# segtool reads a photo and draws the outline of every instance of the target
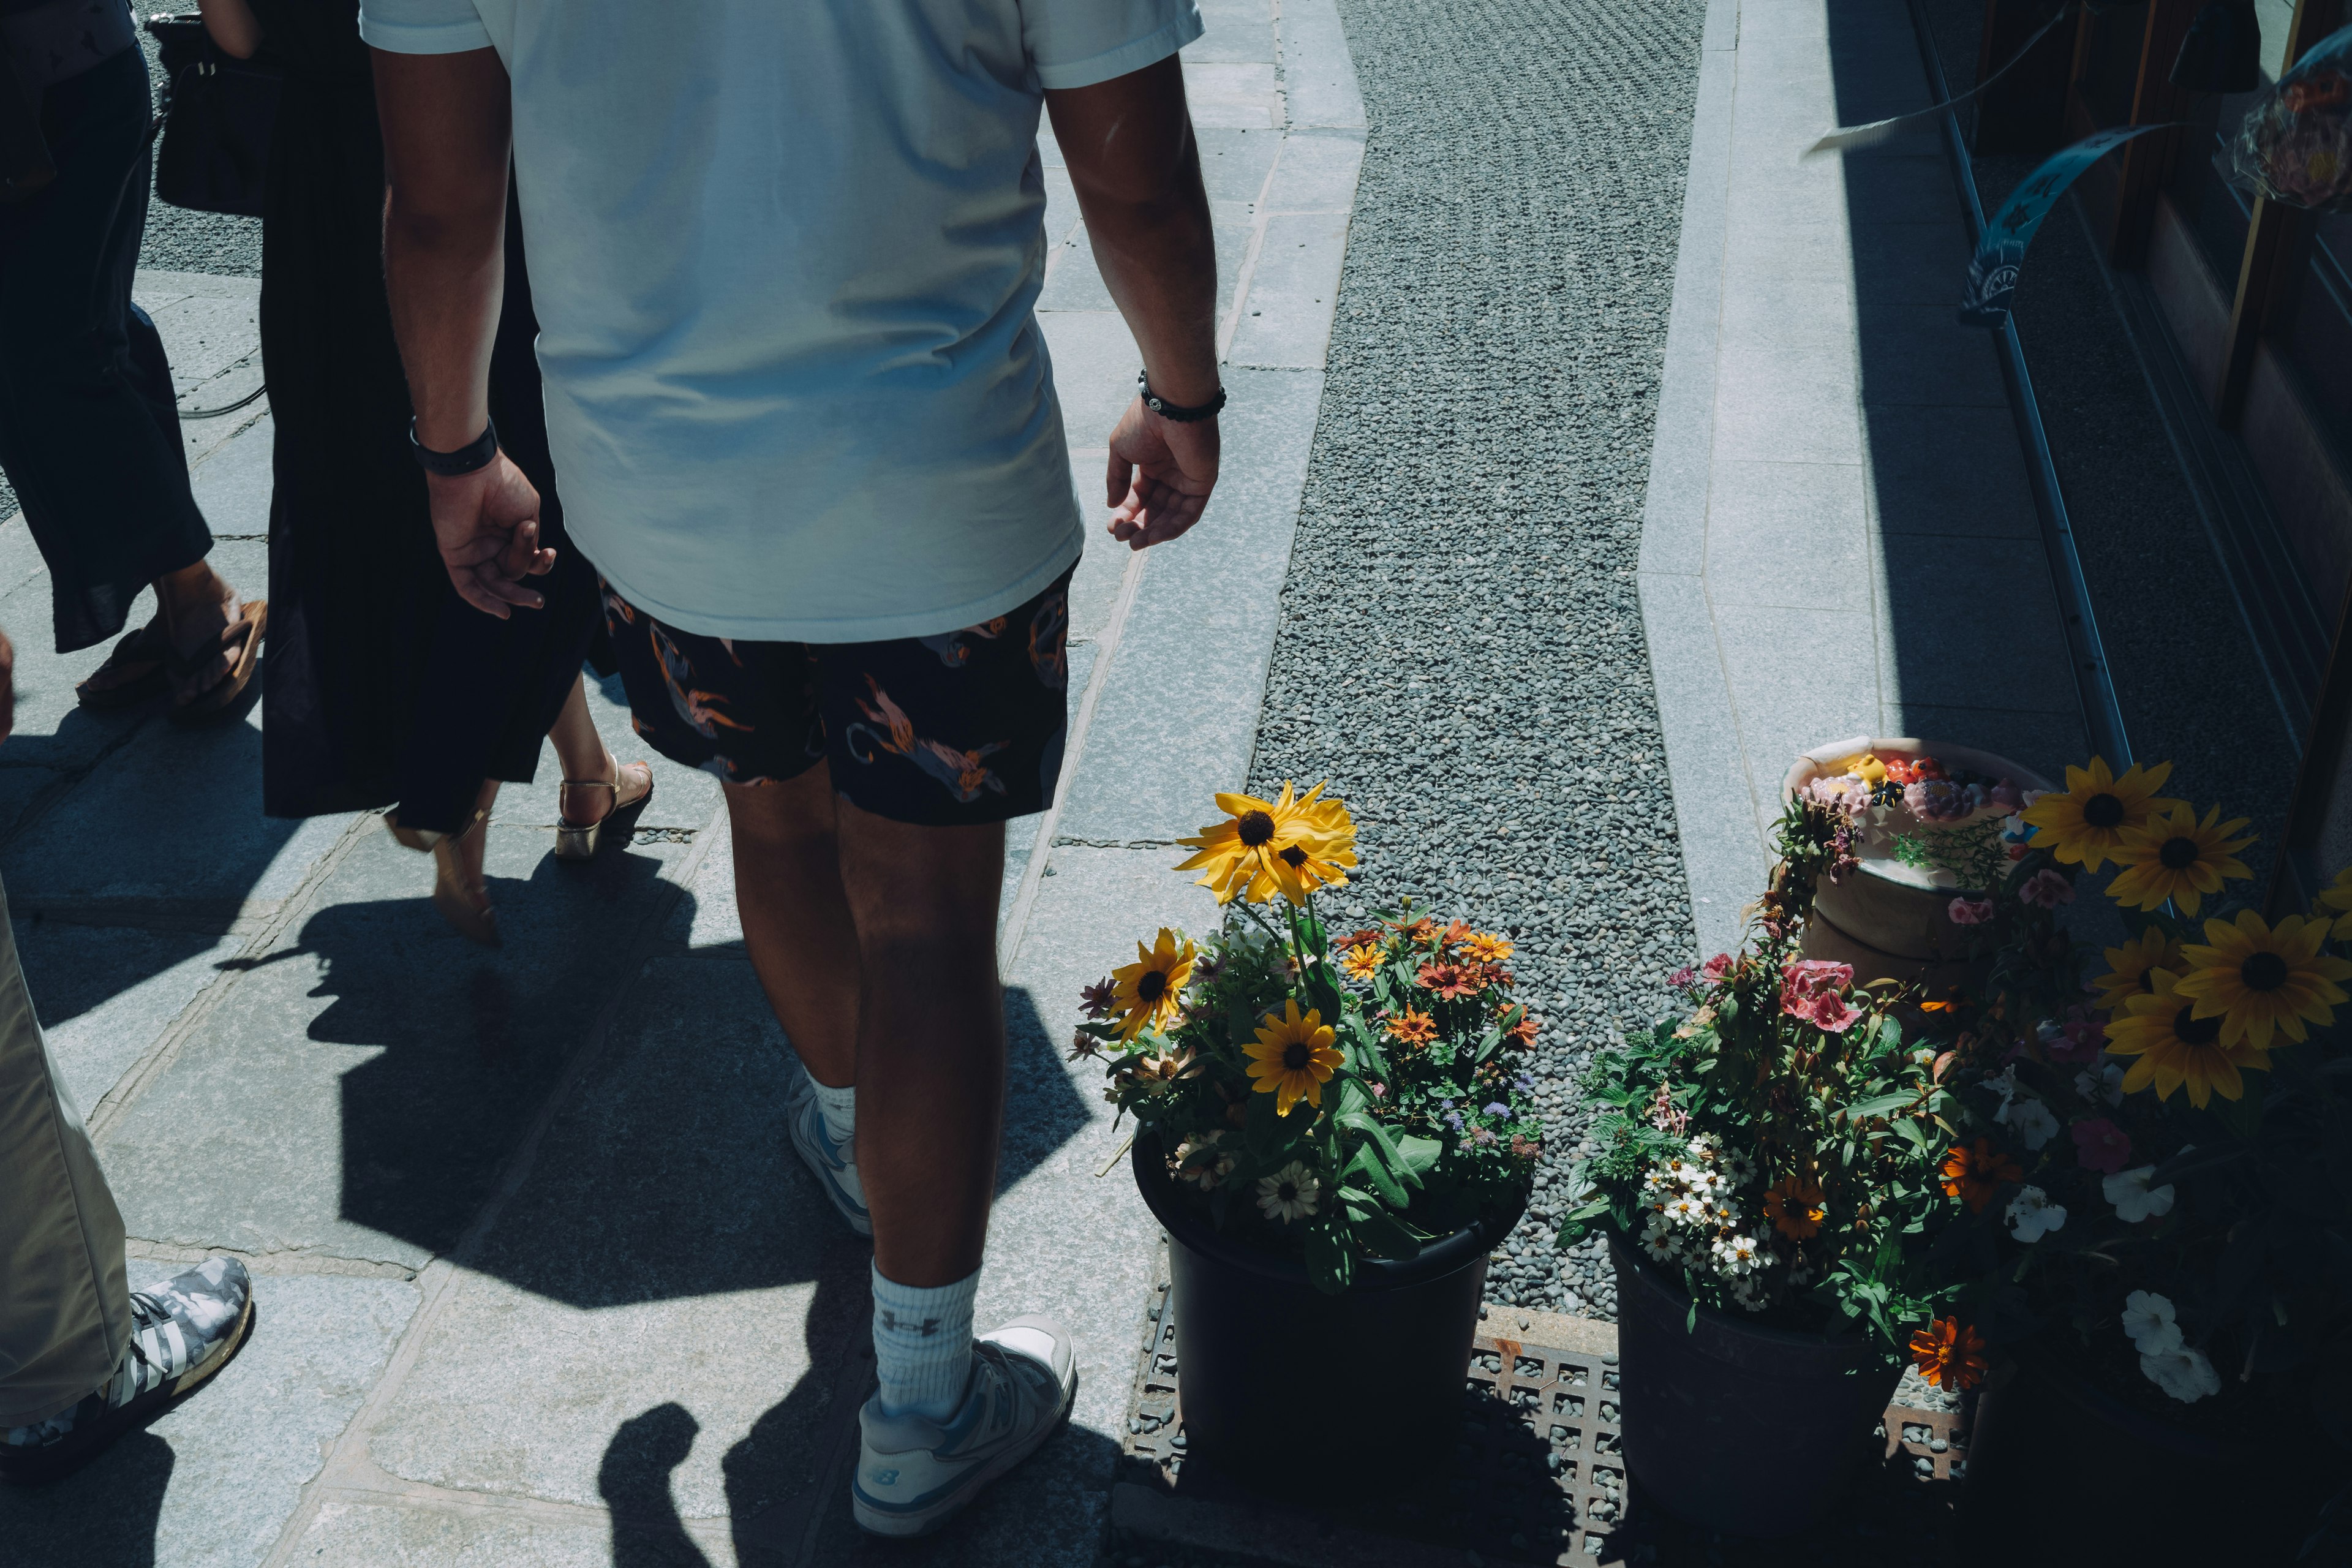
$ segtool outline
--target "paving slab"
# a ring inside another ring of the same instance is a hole
[[[247,942],[243,936],[192,931],[128,929],[89,925],[56,919],[19,919],[14,924],[25,976],[68,1091],[83,1116],[91,1117],[126,1072],[144,1058],[199,994],[219,982]]]
[[[632,972],[613,968],[644,922],[662,917],[659,882],[689,851],[682,844],[645,844],[580,868],[553,862],[551,833],[494,826],[487,862],[505,947],[481,950],[453,932],[429,904],[430,862],[376,831],[363,835],[317,889],[308,915],[239,973],[197,1030],[100,1138],[131,1234],[163,1243],[228,1245],[257,1253],[299,1249],[417,1268],[455,1244],[562,1069]]]
[[[145,1430],[126,1437],[82,1471],[51,1487],[0,1489],[0,1559],[14,1568],[252,1568],[268,1557],[329,1446],[352,1420],[416,1307],[418,1289],[404,1280],[312,1275],[258,1277],[250,1341],[217,1377]],[[186,1266],[133,1258],[129,1266],[132,1289],[148,1289]]]
[[[1347,243],[1348,214],[1341,212],[1274,214],[1267,221],[1253,279],[1248,311],[1241,320],[1227,353],[1231,365],[1318,371],[1325,362],[1338,293],[1339,270]]]
[[[289,1561],[299,1563],[396,1564],[400,1568],[733,1568],[738,1560],[723,1536],[690,1536],[669,1517],[619,1529],[604,1518],[587,1512],[526,1511],[340,1494],[324,1501],[293,1548]]]
[[[832,1376],[870,1324],[869,1248],[847,1232],[793,1151],[783,1124],[797,1070],[748,965],[680,957],[653,960],[614,1021],[610,1046],[557,1113],[527,1179],[501,1211],[421,1336],[418,1357],[367,1438],[371,1458],[402,1479],[595,1507],[610,1477],[686,1432],[699,1432],[668,1487],[685,1518],[753,1517],[812,1481],[824,1458],[814,1450],[836,1396]]]

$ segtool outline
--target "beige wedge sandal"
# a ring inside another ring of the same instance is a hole
[[[609,793],[614,801],[596,821],[584,825],[574,824],[560,804],[554,854],[561,860],[591,861],[609,837],[625,845],[634,834],[636,822],[652,797],[654,781],[649,763],[640,761],[625,764],[615,763],[615,777],[610,781],[562,780],[562,790],[598,790]],[[618,800],[621,785],[632,772],[641,773],[645,785],[644,792],[625,804]]]
[[[436,878],[432,896],[436,907],[453,929],[474,942],[492,948],[503,945],[488,896],[486,880],[468,885],[465,884],[457,851],[466,837],[484,826],[489,816],[488,809],[478,809],[465,826],[454,834],[406,827],[389,816],[385,822],[397,841],[410,848],[433,854]]]

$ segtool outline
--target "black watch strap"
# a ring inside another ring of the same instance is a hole
[[[424,446],[416,435],[415,421],[412,418],[410,436],[413,451],[418,464],[429,473],[446,477],[456,477],[472,473],[487,466],[499,450],[494,421],[487,424],[481,435],[463,447],[446,452],[434,450]]]
[[[1145,406],[1162,418],[1180,423],[1198,422],[1214,416],[1226,404],[1228,395],[1221,386],[1210,401],[1201,405],[1187,407],[1170,403],[1153,392],[1148,382],[1148,372],[1139,371],[1138,381],[1140,398]]]

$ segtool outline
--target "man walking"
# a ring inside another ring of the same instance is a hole
[[[1111,535],[1137,550],[1179,535],[1199,517],[1216,479],[1218,406],[1212,230],[1175,51],[1202,30],[1192,0],[819,0],[793,8],[740,0],[659,7],[602,0],[362,0],[388,149],[387,273],[443,553],[461,595],[495,616],[536,605],[535,494],[498,452],[484,398],[510,155],[529,239],[551,442],[574,540],[605,579],[607,616],[638,728],[657,747],[724,779],[749,953],[808,1078],[789,1132],[846,1223],[874,1238],[875,1341],[881,1388],[865,1408],[852,1504],[866,1530],[908,1536],[932,1529],[1056,1431],[1075,1393],[1074,1347],[1055,1324],[1027,1316],[974,1340],[971,1313],[995,1173],[1005,1070],[994,937],[1005,822],[1049,804],[1065,742],[1066,585],[1082,541],[1047,357],[1033,313],[1045,256],[1037,115],[1049,110],[1103,274],[1140,348],[1143,390],[1108,437]]]

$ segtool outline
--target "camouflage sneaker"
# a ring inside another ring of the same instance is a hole
[[[241,1262],[216,1256],[152,1290],[131,1293],[132,1332],[115,1372],[103,1384],[66,1411],[40,1422],[0,1431],[0,1478],[16,1483],[58,1479],[89,1460],[116,1437],[141,1426],[223,1369],[247,1336],[253,1312],[249,1278]]]

